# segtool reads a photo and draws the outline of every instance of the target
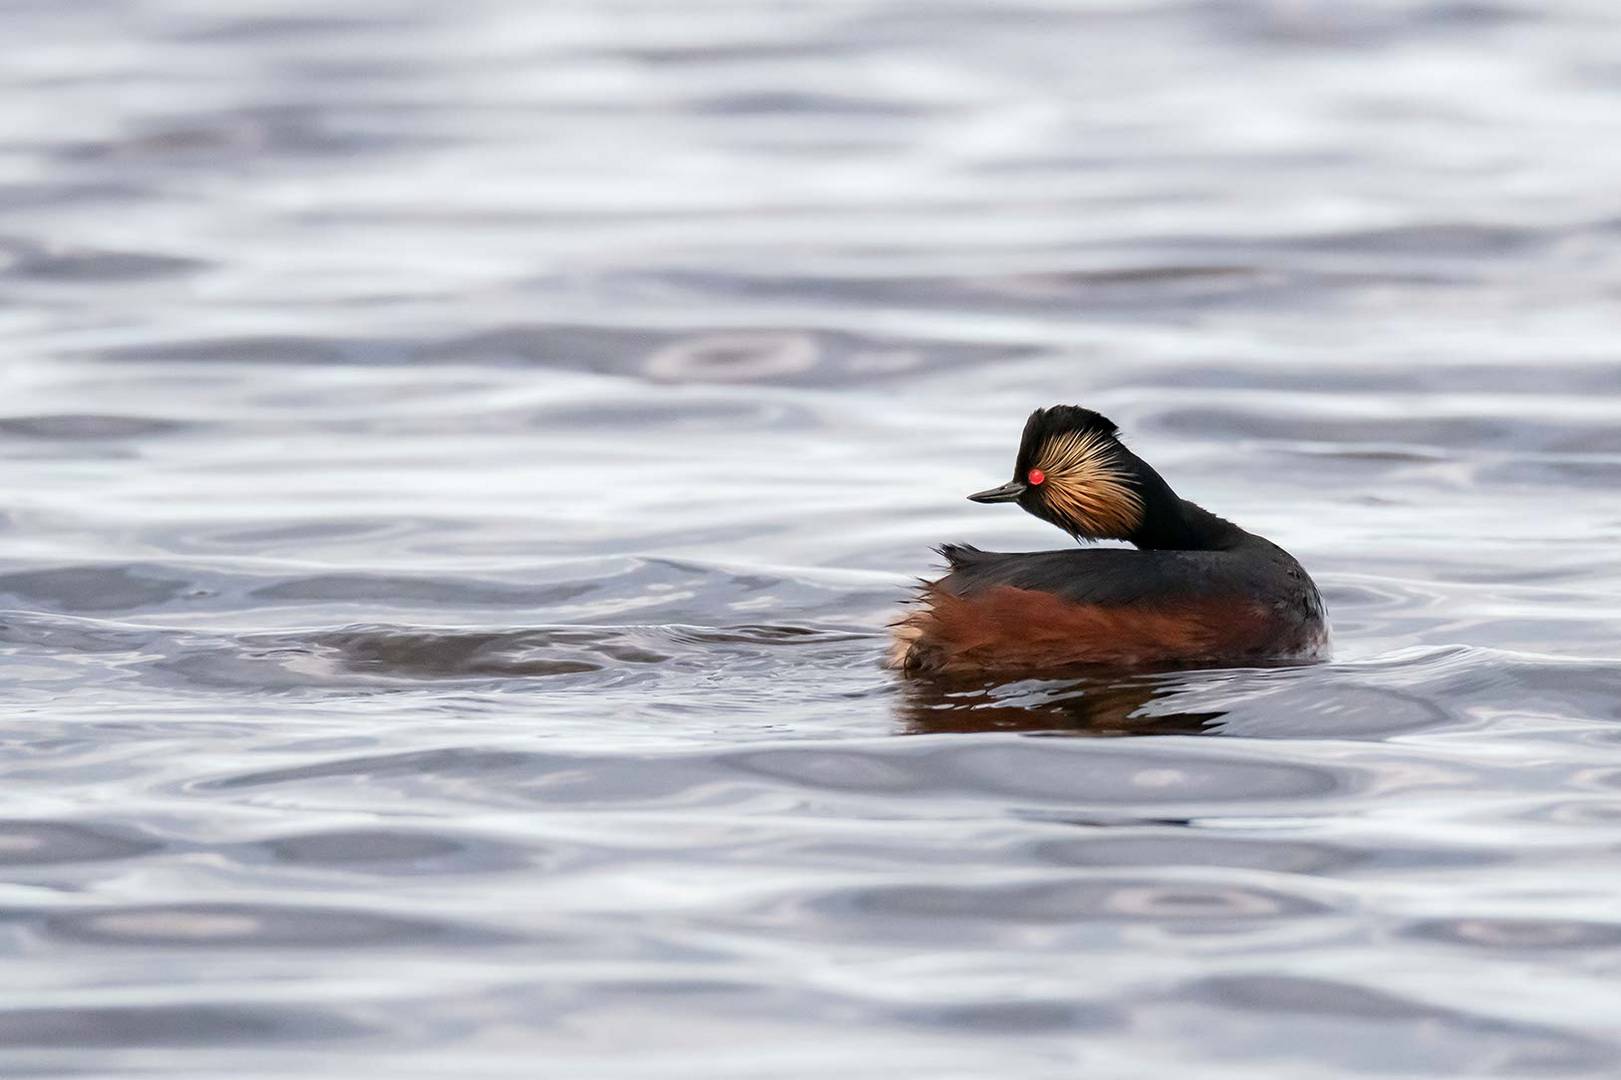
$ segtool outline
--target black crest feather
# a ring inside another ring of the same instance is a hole
[[[1063,432],[1094,433],[1118,440],[1118,427],[1113,421],[1097,412],[1077,405],[1056,405],[1034,410],[1027,420],[1021,440],[1015,471],[1015,476],[1023,476],[1034,464],[1032,458],[1044,443]]]

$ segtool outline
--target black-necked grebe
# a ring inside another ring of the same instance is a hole
[[[942,546],[951,573],[924,585],[916,607],[896,625],[890,665],[911,672],[965,673],[1052,669],[1078,665],[1229,664],[1314,660],[1327,654],[1328,630],[1318,590],[1299,563],[1281,548],[1177,496],[1157,472],[1121,444],[1115,424],[1097,413],[1074,405],[1035,410],[1025,426],[1012,482],[968,497],[977,503],[1010,502],[1084,540],[1119,539],[1137,547],[996,554],[965,545]]]

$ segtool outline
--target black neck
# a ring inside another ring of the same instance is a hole
[[[1144,505],[1142,524],[1126,539],[1138,548],[1162,550],[1223,550],[1232,548],[1249,535],[1239,527],[1178,496],[1160,476],[1139,459],[1141,469],[1137,478]]]

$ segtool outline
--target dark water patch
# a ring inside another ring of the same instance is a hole
[[[1230,256],[1241,253],[1263,266],[1321,269],[1331,275],[1344,272],[1342,263],[1316,261],[1315,256],[1338,255],[1385,258],[1394,281],[1412,284],[1471,280],[1454,276],[1458,267],[1474,260],[1489,262],[1545,253],[1572,238],[1603,232],[1611,219],[1604,215],[1576,222],[1528,223],[1511,220],[1491,222],[1429,218],[1404,224],[1335,229],[1304,228],[1285,232],[1260,229],[1240,234],[1218,235],[1195,231],[1173,237],[1145,236],[1124,244],[1090,246],[1081,250],[1097,251],[1172,252],[1202,259],[1223,253]],[[1322,155],[1296,159],[1319,164],[1350,165],[1331,150]],[[1427,266],[1415,277],[1407,277],[1416,262]],[[1385,271],[1363,279],[1371,282]]]
[[[362,18],[333,11],[317,15],[246,12],[237,13],[200,11],[188,13],[186,21],[172,28],[165,36],[178,41],[207,43],[256,45],[274,43],[304,44],[314,39],[343,37],[350,35],[372,35],[402,32],[421,22],[404,10],[391,12],[371,11]]]
[[[574,644],[546,632],[530,633],[503,631],[426,631],[392,627],[356,627],[286,640],[281,648],[306,649],[348,671],[392,678],[425,679],[501,677],[530,678],[598,672],[603,664],[580,655],[559,655],[543,651],[556,644]]]
[[[315,834],[272,841],[266,844],[276,857],[287,861],[316,864],[354,862],[411,862],[431,860],[454,854],[460,850],[460,845],[447,839],[387,831],[352,831]]]
[[[233,110],[181,112],[144,119],[137,130],[101,138],[66,141],[56,151],[63,164],[140,166],[211,167],[232,173],[241,170],[245,160],[291,162],[301,160],[352,157],[427,145],[427,137],[401,131],[359,127],[350,116],[332,109],[299,104],[262,104]]]
[[[1447,0],[1411,6],[1366,5],[1353,8],[1302,6],[1245,0],[1184,0],[1166,5],[1122,5],[1067,7],[1035,2],[941,5],[936,12],[953,37],[983,46],[1008,39],[1028,45],[1032,39],[1066,41],[1075,36],[1130,34],[1137,38],[1162,36],[1168,24],[1191,28],[1256,60],[1279,47],[1292,50],[1306,46],[1357,50],[1412,42],[1426,35],[1448,31],[1491,30],[1500,26],[1536,21],[1535,10],[1489,0]],[[879,30],[912,39],[918,32],[906,7],[866,16],[854,23],[868,34]],[[1210,42],[1195,45],[1179,40],[1178,47],[1203,54]]]
[[[528,414],[527,425],[542,430],[570,427],[631,431],[654,427],[678,433],[706,431],[720,424],[731,430],[768,430],[775,433],[794,429],[806,430],[819,425],[820,420],[813,411],[786,403],[753,401],[746,399],[718,400],[696,400],[686,398],[680,401],[653,399],[622,400],[604,399],[581,403],[565,401],[550,403]]]
[[[1130,1022],[1125,1010],[1101,1004],[1057,1000],[1025,999],[1021,1000],[987,1000],[891,1006],[887,1011],[889,1018],[897,1022],[927,1029],[972,1033],[985,1036],[1004,1036],[1037,1033],[1071,1035],[1116,1029]]]
[[[1621,486],[1621,458],[1588,460],[1543,458],[1539,459],[1524,459],[1482,464],[1474,473],[1477,482],[1486,485],[1508,485],[1537,489],[1555,488],[1568,489],[1591,489],[1608,492]]]
[[[979,296],[1042,304],[1050,302],[1117,305],[1156,302],[1196,301],[1202,298],[1221,298],[1238,292],[1284,287],[1284,275],[1275,269],[1260,266],[1167,264],[1163,265],[1110,267],[1009,275],[1001,277],[977,276],[939,284],[948,289],[954,287]]]
[[[362,343],[327,337],[275,336],[264,335],[175,340],[144,344],[118,346],[100,351],[97,357],[111,361],[313,365],[337,363],[361,363],[380,354],[399,356],[402,343]]]
[[[1395,48],[1427,37],[1487,32],[1535,19],[1528,10],[1506,4],[1460,0],[1411,6],[1302,7],[1251,2],[1247,0],[1220,0],[1214,3],[1188,4],[1185,9],[1196,14],[1209,33],[1221,40],[1254,44],[1266,48],[1309,48],[1355,51]]]
[[[1380,1020],[1410,1020],[1420,1017],[1452,1019],[1449,1015],[1425,1008],[1410,999],[1344,982],[1278,975],[1209,977],[1189,989],[1192,995],[1225,1008],[1266,1013],[1303,1014],[1325,1013]]]
[[[201,687],[281,690],[376,687],[420,681],[466,681],[533,680],[582,675],[662,663],[671,657],[654,634],[610,628],[551,628],[496,630],[355,625],[343,628],[241,636],[193,637],[173,645],[166,654],[149,660],[155,670]]]
[[[596,587],[586,582],[538,586],[511,585],[460,577],[452,579],[373,574],[328,574],[308,577],[284,579],[253,590],[251,595],[259,599],[281,601],[398,604],[505,606],[532,608],[560,603],[591,592]]]
[[[1376,1074],[1412,1075],[1442,1069],[1469,1075],[1505,1076],[1587,1074],[1614,1061],[1612,1048],[1595,1039],[1539,1022],[1500,1019],[1492,1014],[1439,1006],[1398,994],[1333,980],[1282,975],[1258,974],[1209,977],[1196,982],[1185,991],[1186,999],[1246,1018],[1220,1030],[1215,1052],[1251,1055],[1262,1052]],[[1292,1030],[1290,1039],[1276,1035],[1286,1026]],[[1259,1030],[1262,1018],[1272,1034]],[[1288,1025],[1280,1025],[1279,1016],[1290,1018]]]
[[[1051,277],[1044,275],[1029,280],[1044,281],[1049,280],[1066,284],[1138,286],[1254,277],[1266,272],[1258,267],[1227,265],[1167,265],[1110,268],[1088,271],[1074,271]]]
[[[116,179],[71,179],[59,176],[45,183],[15,182],[0,182],[0,212],[46,209],[76,204],[124,205],[151,197],[153,192],[143,185]]]
[[[52,915],[45,920],[46,933],[58,940],[93,945],[218,949],[222,948],[355,947],[424,943],[453,939],[465,945],[491,941],[490,932],[461,927],[445,922],[420,920],[348,908],[239,903],[198,903],[190,904],[135,905]]]
[[[1341,846],[1270,836],[1261,840],[1212,835],[1208,830],[1175,830],[1170,832],[1139,834],[1114,830],[1097,836],[1045,842],[1032,852],[1044,862],[1066,866],[1129,867],[1209,867],[1323,875],[1344,870],[1366,860],[1367,855]]]
[[[82,1006],[0,1009],[0,1047],[37,1049],[178,1047],[218,1045],[225,1046],[265,1041],[352,1038],[366,1029],[333,1011],[262,1004],[233,1006],[180,1004],[176,1005]]]
[[[610,373],[634,370],[639,359],[656,350],[666,337],[656,331],[564,325],[517,325],[447,339],[423,347],[419,355],[426,362],[508,364]]]
[[[842,22],[834,38],[842,55],[868,50],[902,50],[919,48],[942,35],[954,41],[972,42],[982,49],[1008,48],[1033,64],[1032,71],[1045,71],[1041,49],[1032,47],[1032,42],[1058,42],[1079,39],[1097,42],[1108,39],[1103,35],[1131,30],[1137,20],[1132,6],[1065,7],[1048,3],[1001,0],[994,4],[952,2],[933,5],[930,27],[923,26],[906,5],[863,5]]]
[[[1469,223],[1436,224],[1426,223],[1297,238],[1289,242],[1289,247],[1429,258],[1454,258],[1461,257],[1498,258],[1525,252],[1557,239],[1557,231],[1510,226]]]
[[[1540,955],[1552,950],[1613,950],[1621,946],[1621,924],[1574,919],[1534,918],[1510,918],[1483,916],[1425,920],[1414,924],[1405,932],[1415,938],[1484,950]]]
[[[69,415],[4,416],[0,421],[0,435],[30,439],[67,441],[131,439],[170,434],[191,426],[180,422],[149,417],[106,415]]]
[[[1219,933],[1229,925],[1327,915],[1335,909],[1311,898],[1277,890],[1216,883],[1099,877],[1030,884],[986,886],[886,886],[846,890],[815,902],[814,907],[825,916],[899,922],[919,927],[933,924],[963,922],[995,925],[1147,922],[1196,925],[1201,933]]]
[[[261,841],[256,847],[281,864],[347,873],[432,876],[447,874],[509,871],[530,863],[556,863],[555,855],[547,849],[522,850],[476,835],[458,835],[391,828],[324,830]]]
[[[614,50],[614,55],[621,56],[655,67],[676,67],[695,66],[706,68],[715,65],[743,65],[820,57],[836,51],[836,47],[830,42],[811,39],[780,40],[689,42],[678,41],[622,46]]]
[[[930,113],[931,109],[914,103],[839,95],[775,91],[757,91],[710,96],[694,102],[692,106],[697,112],[721,116],[767,117],[771,116],[880,118],[885,117],[916,117]]]
[[[184,595],[193,588],[193,583],[185,579],[166,576],[157,568],[133,565],[86,564],[0,574],[0,595],[21,606],[61,612],[127,612],[163,605]]]
[[[155,841],[105,828],[58,821],[0,819],[0,866],[21,867],[137,858],[161,849],[164,845]]]
[[[85,284],[121,282],[142,282],[198,272],[210,266],[206,261],[178,256],[128,251],[32,249],[13,253],[4,275],[31,280],[63,284]]]
[[[1164,828],[1151,831],[1113,827],[1075,838],[1045,842],[1031,849],[1044,863],[1065,866],[1132,867],[1211,867],[1330,877],[1409,870],[1417,872],[1496,865],[1514,858],[1506,851],[1434,845],[1399,847],[1383,844],[1355,845],[1302,840],[1275,834],[1258,837],[1225,835],[1210,829]]]

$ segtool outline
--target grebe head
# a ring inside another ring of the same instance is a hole
[[[1060,405],[1034,411],[1026,423],[1015,466],[1013,480],[1002,486],[968,496],[977,503],[1016,502],[1026,511],[1061,528],[1080,539],[1135,539],[1145,522],[1145,500],[1158,496],[1165,484],[1156,473],[1120,443],[1116,425],[1099,413],[1077,406]]]

